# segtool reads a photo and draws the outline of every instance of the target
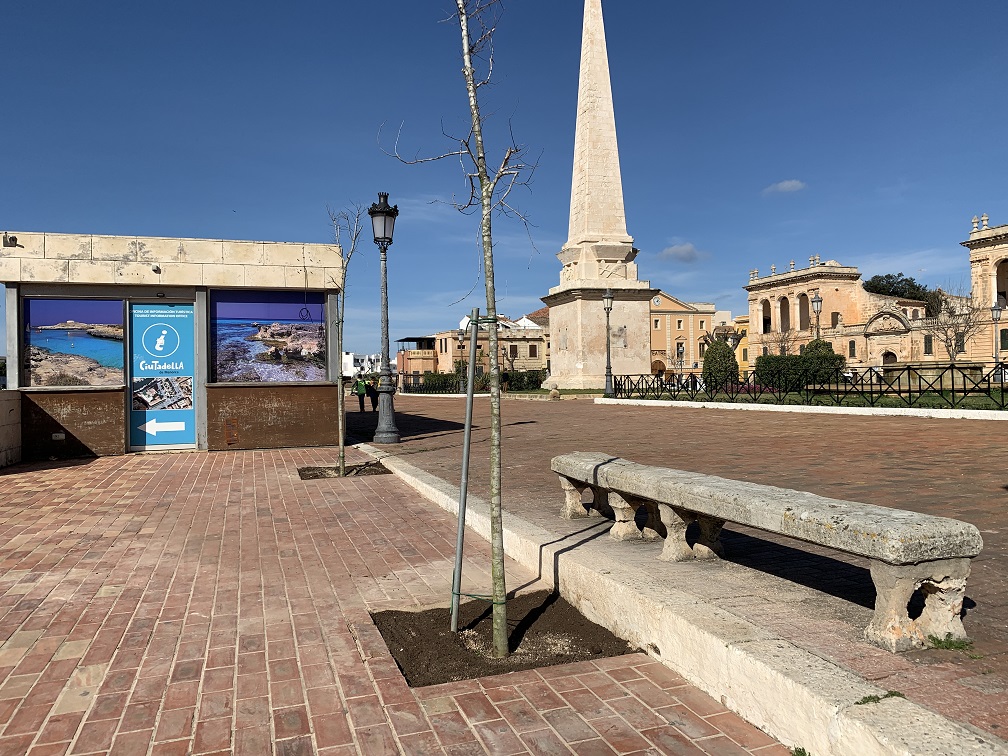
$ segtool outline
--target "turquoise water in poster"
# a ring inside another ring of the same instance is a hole
[[[161,446],[193,446],[196,442],[195,416],[193,386],[195,372],[194,309],[193,304],[130,304],[131,378],[130,443],[132,448],[153,448]]]

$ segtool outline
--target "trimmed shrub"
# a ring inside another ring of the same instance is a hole
[[[840,374],[846,366],[846,358],[841,354],[834,353],[832,345],[825,340],[820,339],[809,342],[801,356],[805,364],[806,382],[824,384],[839,381]]]
[[[727,342],[720,340],[716,340],[708,346],[704,356],[703,369],[703,382],[708,392],[712,394],[725,390],[728,384],[736,384],[739,379],[739,366],[733,350]]]

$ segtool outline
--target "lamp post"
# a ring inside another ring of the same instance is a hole
[[[995,301],[991,308],[991,314],[993,327],[994,337],[993,357],[995,366],[997,365],[999,360],[998,337],[998,324],[1000,320],[1002,312],[1002,308],[996,300]]]
[[[823,301],[817,290],[811,300],[812,307],[816,318],[816,340],[820,340],[820,317]]]
[[[387,249],[392,243],[395,220],[398,215],[398,207],[388,205],[388,193],[378,192],[379,201],[369,208],[368,213],[372,220],[374,241],[380,250],[381,310],[381,331],[382,347],[378,387],[379,399],[379,408],[378,423],[374,438],[374,443],[391,444],[400,442],[400,435],[394,420],[394,411],[393,396],[395,389],[390,379],[389,352],[388,298],[387,289]]]
[[[611,289],[609,287],[602,296],[602,301],[606,316],[606,366],[604,398],[613,398],[614,394],[611,361],[611,335],[610,314],[612,309],[614,296]]]

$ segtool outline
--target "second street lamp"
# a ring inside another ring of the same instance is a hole
[[[380,248],[381,313],[381,356],[378,391],[379,395],[378,423],[374,438],[374,443],[391,444],[400,442],[400,435],[395,423],[393,397],[395,390],[390,377],[387,277],[387,251],[393,240],[394,224],[399,211],[397,206],[389,206],[387,193],[378,192],[379,201],[369,208],[368,213],[372,220],[375,244]]]
[[[816,318],[816,340],[820,340],[820,317],[823,301],[817,290],[811,300],[812,307]]]
[[[614,398],[614,393],[613,380],[611,362],[611,335],[610,314],[612,309],[614,296],[611,289],[607,289],[602,296],[603,305],[606,316],[606,362],[605,383],[604,398]]]
[[[1002,312],[1002,308],[997,300],[996,300],[991,308],[991,312],[994,335],[994,346],[993,356],[995,367],[999,361],[998,338],[998,324],[1000,320]]]

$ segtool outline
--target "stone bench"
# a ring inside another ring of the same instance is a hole
[[[877,593],[874,616],[865,631],[866,640],[894,652],[925,646],[929,636],[965,640],[966,636],[960,617],[971,560],[984,546],[977,527],[961,521],[861,503],[831,499],[808,493],[637,463],[599,453],[577,452],[552,458],[551,469],[558,474],[566,497],[561,514],[568,518],[611,511],[616,521],[609,534],[617,539],[665,537],[661,559],[669,561],[716,558],[724,554],[719,534],[726,521],[868,558]],[[926,601],[921,616],[911,620],[907,606],[918,589]],[[694,544],[688,544],[685,531],[695,521],[699,532]],[[590,488],[594,501],[583,505],[582,494]]]

